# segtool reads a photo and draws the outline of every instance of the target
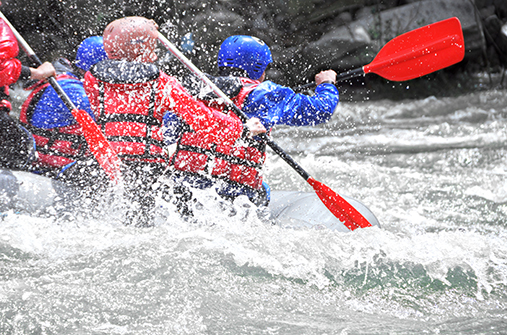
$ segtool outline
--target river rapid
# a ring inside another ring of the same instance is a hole
[[[490,90],[452,97],[397,101],[341,102],[330,123],[316,127],[298,128],[278,127],[272,132],[276,142],[285,149],[313,176],[340,193],[359,200],[368,206],[380,221],[381,228],[369,228],[343,233],[326,230],[292,229],[273,224],[240,198],[232,209],[221,210],[213,199],[197,208],[195,220],[181,220],[161,198],[157,203],[167,211],[165,218],[157,220],[151,229],[122,225],[120,213],[112,210],[61,217],[47,215],[40,217],[9,213],[0,221],[0,334],[506,334],[507,326],[507,90]],[[274,190],[311,190],[308,184],[270,151],[265,171],[266,180]],[[213,195],[201,194],[202,200]]]

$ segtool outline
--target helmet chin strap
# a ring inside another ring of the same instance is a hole
[[[261,83],[262,82],[265,80],[266,76],[266,72],[264,71],[260,78],[258,79]]]

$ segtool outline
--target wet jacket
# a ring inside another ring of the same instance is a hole
[[[167,164],[167,156],[163,148],[162,120],[165,113],[169,112],[175,114],[195,132],[196,136],[203,145],[220,141],[226,144],[233,144],[243,131],[243,127],[240,121],[210,109],[202,103],[195,100],[179,83],[176,79],[160,71],[154,64],[111,60],[105,60],[96,64],[85,76],[85,89],[88,94],[91,106],[98,124],[102,129],[105,135],[122,160],[139,162]]]
[[[270,81],[265,81],[260,84],[249,94],[244,103],[242,110],[249,118],[254,117],[259,118],[268,131],[275,125],[302,126],[312,126],[329,121],[339,101],[339,94],[337,88],[332,84],[320,84],[315,90],[315,95],[311,96],[303,94],[296,94],[292,89],[274,83]]]
[[[225,145],[221,142],[215,143],[202,143],[191,129],[184,127],[177,142],[176,151],[171,159],[171,165],[177,171],[193,177],[201,187],[205,178],[220,179],[226,183],[222,187],[229,188],[241,187],[255,191],[262,187],[262,179],[261,170],[265,160],[266,145],[262,142],[245,137],[231,145]],[[246,79],[242,83],[240,90],[233,98],[233,102],[238,106],[242,106],[244,99],[260,82]],[[223,112],[224,106],[213,101],[205,101],[209,106]],[[232,117],[239,119],[231,112]]]
[[[247,95],[242,106],[242,111],[250,118],[255,117],[259,119],[265,127],[268,132],[276,125],[299,126],[312,126],[329,121],[339,101],[339,93],[335,85],[327,83],[321,84],[315,88],[314,95],[310,96],[303,94],[297,94],[290,88],[279,85],[269,81],[265,81],[255,86]],[[251,79],[230,76],[224,77],[216,77],[208,76],[210,80],[230,98],[233,99],[237,96],[244,85]],[[185,83],[188,90],[199,99],[206,100],[217,99],[216,95],[202,83],[194,81],[190,81]]]
[[[88,147],[80,126],[75,120],[70,110],[66,106],[52,87],[43,80],[30,87],[32,91],[21,107],[20,122],[33,134],[36,144],[38,159],[34,162],[36,169],[45,170],[57,170],[88,154]],[[57,81],[78,109],[84,110],[93,117],[88,99],[84,90],[83,83],[73,74],[68,72],[57,75]]]

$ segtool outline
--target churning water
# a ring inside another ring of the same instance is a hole
[[[0,223],[0,334],[500,334],[507,333],[507,133],[507,91],[491,90],[455,97],[392,102],[341,103],[330,124],[309,128],[279,128],[274,131],[275,140],[317,179],[339,192],[362,201],[375,213],[382,226],[342,233],[325,230],[294,230],[272,225],[239,201],[233,211],[218,211],[213,203],[202,205],[196,219],[186,222],[171,214],[151,228],[124,227],[114,212],[63,219],[51,216],[33,217],[9,213]],[[310,190],[306,183],[282,161],[270,153],[266,169],[266,179],[274,190]]]

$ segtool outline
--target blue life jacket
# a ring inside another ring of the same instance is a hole
[[[70,110],[65,105],[54,89],[50,86],[48,86],[40,98],[33,110],[30,122],[34,127],[45,129],[49,129],[68,126],[73,124],[76,122]],[[83,87],[83,83],[77,77],[74,79],[66,79],[58,80],[58,82],[62,88],[76,106],[79,109],[84,110],[94,119],[96,118],[91,110],[88,98]],[[72,73],[65,73],[68,75],[72,75]]]

